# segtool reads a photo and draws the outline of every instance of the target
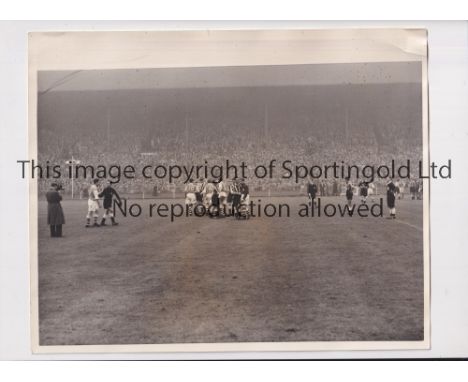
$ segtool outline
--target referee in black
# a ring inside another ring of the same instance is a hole
[[[308,196],[310,200],[310,204],[312,209],[315,206],[316,202],[315,200],[318,188],[317,187],[311,178],[308,183]]]
[[[112,187],[112,183],[108,180],[107,185],[98,196],[103,198],[103,202],[104,212],[101,222],[101,226],[105,226],[106,224],[105,222],[107,217],[109,216],[111,220],[113,226],[118,225],[118,224],[115,220],[114,216],[114,212],[112,208],[112,203],[114,195],[120,204],[121,203],[121,199],[116,190]]]

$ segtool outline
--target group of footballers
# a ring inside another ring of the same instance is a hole
[[[191,216],[196,208],[201,208],[202,212],[197,211],[198,216],[207,214],[212,217],[236,216],[236,217],[248,215],[249,211],[247,207],[250,203],[249,188],[244,178],[235,179],[229,183],[220,178],[214,179],[202,179],[195,181],[191,178],[185,187],[185,204]],[[88,212],[86,216],[86,223],[85,227],[98,227],[106,225],[106,219],[110,218],[112,226],[119,225],[115,220],[113,208],[113,198],[115,197],[120,204],[122,200],[116,190],[112,187],[112,183],[108,181],[105,187],[101,189],[99,187],[99,179],[94,179],[91,184],[88,190]],[[103,201],[103,214],[100,223],[98,223],[101,198]]]
[[[205,215],[220,217],[231,216],[238,217],[248,215],[250,202],[249,188],[244,178],[237,178],[231,181],[225,181],[221,178],[207,179],[201,178],[195,181],[191,178],[185,186],[185,204],[190,216],[195,212],[196,216]],[[117,225],[112,207],[114,197],[121,203],[120,197],[109,180],[103,189],[99,189],[99,179],[94,179],[89,189],[88,212],[86,219],[86,227],[97,227],[106,225],[106,219],[110,218],[112,225]],[[396,200],[400,198],[400,191],[399,182],[389,179],[386,185],[386,197],[391,219],[396,219]],[[362,180],[357,183],[361,204],[366,204],[369,196],[373,202],[376,189],[372,180]],[[315,207],[318,188],[311,178],[307,188],[308,195],[311,205]],[[348,207],[351,207],[355,188],[349,177],[346,181],[345,194]],[[422,186],[413,182],[410,188],[412,199],[418,198],[422,191]],[[103,201],[103,213],[100,224],[98,222],[101,197]],[[93,217],[94,223],[90,224]]]
[[[229,182],[223,180],[221,177],[216,179],[207,179],[201,178],[196,181],[190,179],[185,187],[185,204],[190,216],[196,210],[196,216],[205,215],[207,211],[209,216],[225,217],[226,216],[234,216],[239,217],[240,214],[248,213],[248,209],[244,208],[250,204],[249,188],[244,178],[237,178]]]
[[[389,210],[389,219],[396,219],[396,199],[400,193],[400,189],[397,182],[395,182],[390,178],[386,185],[386,194],[387,206]],[[358,182],[359,196],[362,204],[367,204],[367,199],[370,195],[372,201],[374,201],[373,197],[376,193],[375,184],[370,180],[362,180]],[[312,207],[316,205],[316,198],[318,189],[312,178],[309,182],[307,189],[309,200]],[[348,208],[351,208],[355,187],[348,177],[346,180],[345,194],[347,202]]]
[[[236,216],[248,214],[250,201],[249,188],[244,178],[237,178],[231,181],[225,181],[221,178],[207,179],[201,178],[195,181],[191,178],[185,186],[185,204],[190,217],[196,208],[198,216],[207,214],[212,217]],[[121,203],[120,197],[109,180],[104,188],[99,189],[99,179],[94,179],[88,191],[89,196],[88,203],[88,212],[86,218],[86,227],[97,227],[106,225],[106,219],[110,218],[112,226],[119,225],[115,220],[112,204],[114,196]],[[400,191],[399,182],[390,178],[386,185],[386,197],[391,219],[396,219],[395,201],[400,198]],[[362,204],[366,204],[368,197],[373,198],[376,193],[375,184],[370,180],[360,180],[358,184],[359,196]],[[311,178],[307,188],[308,195],[311,205],[315,206],[318,187]],[[345,194],[348,206],[351,208],[355,187],[348,177],[346,181]],[[413,182],[410,188],[412,199],[418,198],[422,191],[422,186]],[[101,197],[103,201],[103,213],[100,224],[98,222]],[[90,224],[93,217],[94,223]]]

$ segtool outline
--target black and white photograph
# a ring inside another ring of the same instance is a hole
[[[34,89],[30,124],[36,161],[20,163],[31,178],[32,288],[35,351],[94,349],[112,350],[112,345],[130,345],[136,350],[182,349],[201,350],[217,345],[224,349],[352,349],[427,348],[429,344],[428,201],[428,144],[425,30],[368,31],[356,32],[310,31],[295,34],[269,32],[273,40],[265,42],[260,32],[234,32],[227,43],[228,30],[212,37],[198,31],[183,45],[167,31],[161,38],[169,49],[157,51],[163,64],[145,65],[122,59],[121,67],[98,65],[91,67],[74,48],[76,65],[42,65],[30,60],[30,85]],[[187,58],[205,51],[198,46],[206,42],[219,45],[220,59],[212,59],[212,49],[200,60]],[[385,45],[384,39],[399,33],[405,38],[405,50]],[[252,58],[245,47],[251,44],[261,59]],[[124,46],[136,57],[140,52],[129,44]],[[69,33],[82,43],[80,32]]]

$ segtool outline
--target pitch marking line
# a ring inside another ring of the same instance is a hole
[[[404,224],[413,228],[421,232],[423,232],[423,229],[419,227],[409,223],[401,220],[395,219],[394,221],[398,223]]]

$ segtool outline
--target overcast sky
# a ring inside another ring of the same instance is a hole
[[[129,69],[115,70],[57,71],[40,72],[38,78],[38,86],[39,92],[89,90],[149,89],[200,88],[215,87],[273,86],[296,85],[358,84],[389,83],[416,83],[421,82],[421,62],[397,62],[395,63],[364,63],[342,64],[322,64],[275,66],[204,67],[198,68]]]

